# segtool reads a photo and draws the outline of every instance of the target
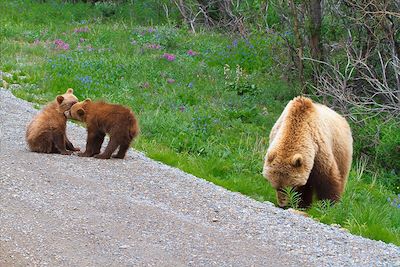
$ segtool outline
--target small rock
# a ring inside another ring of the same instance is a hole
[[[118,247],[120,248],[118,249],[126,249],[130,247],[127,245],[122,245]]]
[[[4,79],[2,82],[3,89],[4,88],[6,88],[7,89],[9,85],[8,84]]]

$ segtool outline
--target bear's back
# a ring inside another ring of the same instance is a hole
[[[121,105],[108,103],[104,102],[94,102],[90,104],[87,114],[86,124],[89,126],[90,124],[98,126],[102,131],[107,132],[114,128],[126,129],[130,130],[131,126],[135,120],[134,116],[131,110]]]

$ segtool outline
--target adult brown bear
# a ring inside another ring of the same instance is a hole
[[[307,207],[311,205],[314,191],[319,200],[324,199],[335,201],[339,200],[344,190],[351,165],[352,157],[352,137],[349,125],[343,117],[331,109],[321,104],[313,103],[311,99],[304,97],[297,97],[289,102],[270,132],[269,145],[265,158],[263,174],[276,190],[278,205],[282,207],[287,206],[288,202],[284,189],[290,187],[301,194],[300,207]]]

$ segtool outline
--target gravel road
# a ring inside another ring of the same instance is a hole
[[[147,158],[142,154],[130,149],[125,160],[102,160],[69,156],[40,154],[28,152],[24,139],[26,124],[37,112],[30,103],[16,98],[8,91],[0,89],[0,266],[252,266],[400,266],[400,247],[354,236],[341,229],[321,224],[312,220],[275,207],[270,203],[260,203],[240,194],[231,192],[176,169]],[[83,148],[86,137],[85,129],[69,122],[68,135],[73,144]]]

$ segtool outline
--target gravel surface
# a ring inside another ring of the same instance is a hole
[[[270,203],[260,203],[240,194],[231,192],[208,182],[150,159],[131,149],[124,160],[103,160],[70,156],[39,154],[28,151],[24,138],[26,125],[37,112],[30,103],[16,98],[8,91],[0,88],[0,266],[222,266],[400,266],[400,247],[352,235],[341,229],[321,224],[312,220],[275,207]],[[84,148],[86,136],[85,129],[69,122],[68,135],[73,144]]]

